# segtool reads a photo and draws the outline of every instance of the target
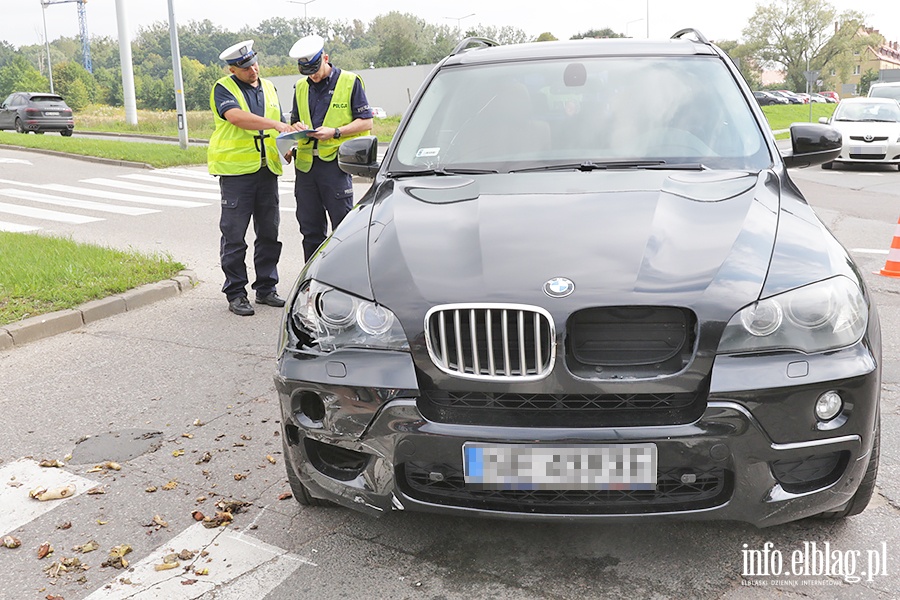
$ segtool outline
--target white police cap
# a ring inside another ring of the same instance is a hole
[[[289,52],[289,56],[298,60],[298,63],[313,63],[319,59],[324,49],[324,40],[321,36],[313,34],[300,39],[293,45]]]
[[[246,40],[229,47],[220,54],[219,58],[228,64],[234,66],[245,68],[257,63],[258,59],[257,53],[251,49],[255,40]]]

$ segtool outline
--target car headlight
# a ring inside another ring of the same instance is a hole
[[[717,351],[722,354],[768,350],[796,350],[808,353],[820,352],[848,346],[859,340],[866,329],[868,313],[867,304],[859,287],[848,278],[840,276],[800,288],[756,302],[735,314],[726,327]]]
[[[292,309],[291,320],[306,345],[317,345],[324,353],[346,347],[409,350],[409,344],[401,325],[392,312],[385,307],[349,294],[313,280],[301,286]]]

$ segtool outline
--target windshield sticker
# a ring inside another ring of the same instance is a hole
[[[441,149],[437,148],[420,148],[416,153],[416,158],[429,157],[433,157],[438,155]]]

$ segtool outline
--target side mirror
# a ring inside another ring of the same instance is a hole
[[[818,121],[818,122],[822,124],[826,124],[826,125],[830,123],[830,118],[826,117],[820,117]]]
[[[790,126],[791,144],[791,149],[781,153],[785,164],[789,168],[799,168],[812,166],[832,161],[839,156],[842,146],[842,137],[840,132],[830,125],[817,123],[795,123]]]
[[[346,173],[359,176],[373,178],[380,168],[377,157],[377,136],[364,136],[350,139],[341,144],[338,149],[338,165]]]

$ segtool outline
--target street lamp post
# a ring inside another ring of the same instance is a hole
[[[186,116],[186,109],[183,88],[183,80],[180,59],[180,51],[177,28],[173,4],[174,0],[168,0],[171,53],[172,53],[176,105],[177,125],[179,136],[179,144],[182,151],[188,147],[188,138]]]
[[[46,10],[47,4],[42,0],[41,1],[45,41],[47,56],[48,75],[50,86],[50,92],[55,94],[53,81],[51,60],[49,40],[47,32],[46,19]]]
[[[304,1],[294,0],[287,0],[291,3],[298,4],[302,4],[304,7],[304,21],[308,20],[307,19],[307,5],[315,1],[316,0],[308,0]]]
[[[446,19],[452,20],[456,20],[457,22],[457,29],[461,31],[461,22],[462,20],[470,17],[475,16],[475,12],[461,17],[443,17]]]

